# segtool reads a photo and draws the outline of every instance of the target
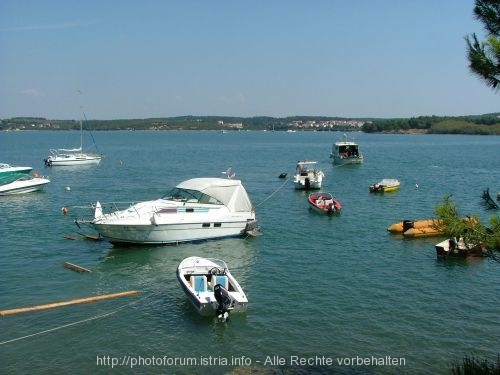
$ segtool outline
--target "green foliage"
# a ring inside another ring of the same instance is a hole
[[[465,217],[459,214],[456,206],[451,200],[451,196],[445,196],[442,204],[437,204],[435,208],[435,212],[445,231],[445,235],[449,237],[463,237],[465,243],[476,244],[483,243],[488,251],[488,255],[493,259],[499,261],[498,251],[500,251],[500,220],[498,216],[493,216],[489,218],[489,228],[482,224],[476,216]]]
[[[475,116],[449,117],[428,116],[406,119],[382,119],[367,123],[363,127],[363,131],[368,133],[375,132],[408,132],[417,131],[436,134],[467,134],[490,135],[500,135],[500,119],[497,114],[487,114],[489,115]]]
[[[500,5],[498,0],[476,0],[474,10],[475,17],[482,22],[489,35],[485,41],[479,41],[475,33],[466,37],[467,49],[470,70],[492,88],[497,91],[500,87]]]
[[[500,123],[495,123],[490,125],[482,124],[478,124],[474,122],[469,120],[457,119],[446,119],[448,120],[441,121],[434,124],[429,131],[429,133],[446,134],[474,134],[481,135],[500,134]]]
[[[220,116],[182,116],[178,117],[137,119],[94,120],[85,120],[83,124],[85,129],[90,130],[203,130],[239,129],[230,125],[235,124],[241,124],[243,130],[271,130],[282,131],[296,128],[294,124],[312,122],[318,123],[339,120],[352,120],[338,117],[312,116],[295,116],[280,118],[262,116],[249,118]],[[484,115],[453,117],[423,116],[410,118],[382,119],[363,119],[364,124],[362,128],[354,127],[346,121],[338,121],[334,128],[326,127],[297,127],[300,130],[330,131],[328,130],[343,131],[361,130],[368,133],[377,132],[400,133],[409,133],[413,132],[443,134],[467,134],[500,135],[500,112]],[[0,130],[77,130],[80,122],[73,120],[51,120],[43,118],[29,117],[18,117],[0,120]]]

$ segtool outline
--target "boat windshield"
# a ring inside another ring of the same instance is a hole
[[[186,189],[180,189],[176,187],[174,188],[168,193],[162,199],[180,201],[190,203],[215,204],[222,205],[224,204],[215,198],[196,190]]]
[[[356,145],[351,145],[340,145],[338,148],[339,154],[345,154],[348,156],[359,156],[358,146]]]

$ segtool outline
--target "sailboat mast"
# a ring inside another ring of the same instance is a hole
[[[83,108],[84,107],[80,106],[81,111],[80,122],[80,152],[83,152]]]

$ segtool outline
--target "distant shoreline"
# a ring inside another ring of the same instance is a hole
[[[165,118],[103,120],[84,120],[84,129],[96,131],[113,131],[117,130],[128,131],[169,131],[176,130],[191,131],[218,131],[222,133],[233,131],[328,131],[403,134],[459,134],[500,135],[500,113],[494,113],[485,115],[453,117],[423,116],[414,118],[400,119],[349,118],[316,116],[297,116],[281,118],[265,117],[254,117],[250,118],[215,116],[186,116]],[[21,117],[0,120],[0,131],[51,130],[80,130],[80,121],[72,120],[51,120],[43,118]]]

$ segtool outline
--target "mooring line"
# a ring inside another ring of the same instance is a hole
[[[94,320],[110,316],[118,312],[126,307],[131,305],[137,303],[147,297],[145,295],[144,297],[126,304],[112,311],[102,314],[94,316],[78,321],[70,323],[60,326],[49,329],[39,332],[20,337],[6,341],[0,342],[0,346],[5,344],[10,343],[28,338],[40,335],[47,333],[65,328],[83,323]]]
[[[258,207],[264,203],[268,200],[275,194],[288,182],[290,178],[288,177],[282,185],[272,193],[269,196],[256,206],[257,207]]]

